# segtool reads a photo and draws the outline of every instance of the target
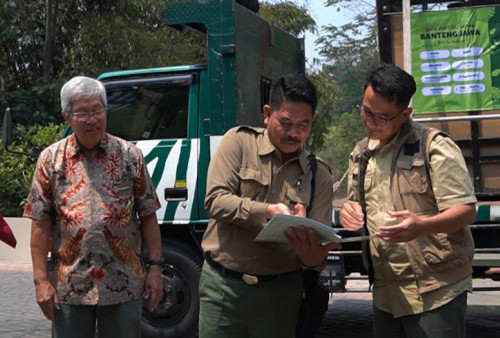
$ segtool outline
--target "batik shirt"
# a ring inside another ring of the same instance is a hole
[[[82,152],[74,135],[69,136],[45,149],[39,157],[24,215],[36,220],[52,219],[52,252],[54,259],[54,271],[50,278],[55,285],[61,302],[67,304],[98,305],[107,305],[125,302],[141,298],[144,290],[145,272],[141,258],[142,234],[139,218],[153,214],[159,207],[159,202],[141,152],[135,145],[106,133],[99,145],[89,158]]]

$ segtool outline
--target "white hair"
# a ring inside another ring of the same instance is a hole
[[[99,81],[92,78],[87,77],[83,76],[74,77],[65,83],[62,88],[60,94],[61,102],[61,106],[62,110],[70,114],[72,110],[72,100],[75,96],[92,97],[99,96],[104,106],[107,107],[107,102],[106,91],[103,84]]]

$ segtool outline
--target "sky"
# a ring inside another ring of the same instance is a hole
[[[314,41],[322,34],[321,27],[328,24],[334,24],[335,26],[339,26],[351,21],[352,13],[346,13],[342,8],[338,13],[336,7],[331,6],[327,7],[324,4],[324,0],[294,0],[295,3],[299,5],[305,5],[309,8],[310,14],[316,22],[319,31],[314,35],[308,31],[305,36],[306,59],[319,58],[319,54],[315,49]]]

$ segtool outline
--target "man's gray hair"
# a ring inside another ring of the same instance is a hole
[[[74,77],[65,83],[62,88],[60,93],[61,101],[61,106],[62,110],[68,113],[72,113],[72,100],[75,96],[92,97],[99,96],[102,102],[105,107],[107,106],[107,102],[106,91],[103,84],[99,81],[92,78],[87,77],[83,76]]]

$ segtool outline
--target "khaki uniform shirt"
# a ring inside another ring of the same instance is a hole
[[[266,130],[261,128],[237,127],[228,131],[221,141],[209,167],[205,205],[210,221],[202,242],[202,247],[213,259],[229,269],[255,275],[277,274],[300,269],[301,263],[289,244],[265,243],[257,243],[253,240],[266,224],[266,209],[269,204],[281,202],[287,204],[292,211],[294,203],[303,203],[306,207],[310,204],[312,176],[306,150],[302,150],[297,157],[282,164],[280,153],[270,141]],[[331,227],[332,221],[333,178],[326,164],[318,161],[315,194],[312,209],[308,217]]]
[[[470,277],[460,282],[423,294],[419,294],[412,269],[406,252],[405,243],[390,243],[376,237],[370,243],[373,263],[375,280],[373,288],[373,297],[375,306],[379,309],[391,313],[396,317],[415,314],[434,309],[447,303],[463,292],[472,289],[472,282]],[[430,175],[433,189],[439,210],[442,211],[452,206],[472,203],[476,201],[471,183],[463,161],[457,160],[463,158],[459,148],[448,138],[438,135],[431,143],[429,151],[430,161]],[[390,184],[391,165],[396,154],[399,134],[388,144],[380,148],[378,140],[370,140],[368,146],[373,154],[368,163],[365,180],[367,207],[368,230],[372,235],[380,226],[395,224],[400,221],[390,217],[387,212],[394,209]]]
[[[140,150],[133,144],[106,133],[91,159],[82,153],[74,134],[48,147],[41,153],[36,167],[32,186],[24,212],[24,216],[37,220],[52,219],[52,234],[53,254],[55,258],[55,272],[51,279],[56,286],[60,301],[65,304],[82,305],[110,305],[140,299],[144,290],[145,273],[141,258],[142,238],[141,225],[138,217],[149,216],[159,208],[159,202]]]

